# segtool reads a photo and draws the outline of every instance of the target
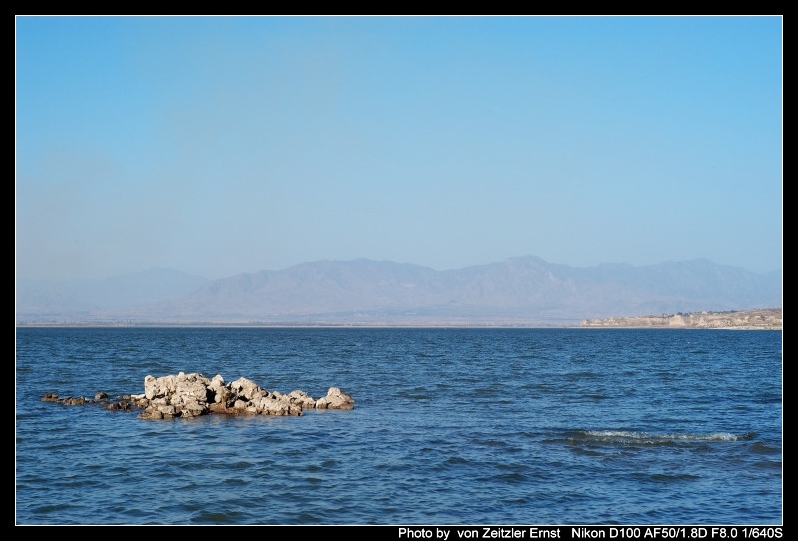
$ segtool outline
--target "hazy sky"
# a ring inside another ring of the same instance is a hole
[[[783,135],[783,19],[772,17],[16,17],[16,266],[18,278],[100,277],[167,266],[212,278],[318,260],[384,259],[446,269],[493,262],[533,254],[549,262],[588,268],[605,262],[643,265],[700,258],[762,272],[782,269]]]

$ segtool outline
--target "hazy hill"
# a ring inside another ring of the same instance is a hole
[[[194,275],[171,269],[156,268],[140,272],[129,273],[98,280],[74,280],[62,282],[26,280],[18,277],[16,285],[16,298],[17,318],[34,318],[44,316],[52,316],[95,315],[107,309],[122,309],[152,305],[170,298],[186,295],[208,280]]]
[[[18,292],[17,321],[34,321],[38,318],[83,321],[109,321],[117,319],[133,322],[167,323],[316,324],[578,324],[582,319],[683,312],[739,310],[782,306],[782,285],[780,272],[764,275],[700,260],[637,267],[617,264],[580,268],[551,264],[537,257],[518,257],[495,263],[440,272],[423,266],[362,259],[351,261],[322,261],[305,263],[281,270],[242,274],[209,282],[183,274],[149,274],[151,288],[128,277],[73,288],[71,297],[83,304],[45,313],[40,306]]]

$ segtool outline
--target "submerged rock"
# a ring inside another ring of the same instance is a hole
[[[148,374],[144,379],[144,393],[135,395],[125,395],[119,400],[109,400],[107,393],[99,392],[95,395],[95,400],[78,397],[59,398],[57,394],[47,392],[41,400],[73,405],[99,402],[107,405],[105,409],[126,411],[134,407],[144,410],[138,417],[148,419],[159,419],[181,417],[194,417],[207,414],[250,415],[302,415],[304,409],[334,409],[353,410],[355,400],[337,387],[330,387],[326,396],[315,399],[302,390],[295,390],[285,395],[277,391],[271,392],[244,377],[227,384],[220,374],[210,379],[201,374],[180,372],[176,375],[157,377]]]

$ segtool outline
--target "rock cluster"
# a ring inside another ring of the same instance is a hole
[[[156,378],[148,374],[144,379],[144,394],[125,395],[118,400],[110,400],[104,392],[97,393],[94,399],[79,397],[60,398],[55,393],[46,393],[41,400],[58,402],[68,405],[95,403],[105,404],[108,410],[128,410],[134,407],[144,410],[138,417],[149,419],[158,419],[180,417],[194,417],[211,413],[237,415],[241,414],[262,415],[302,415],[304,409],[334,409],[351,410],[355,401],[351,396],[336,387],[330,387],[326,396],[315,399],[299,389],[287,394],[266,390],[247,378],[240,378],[227,384],[220,374],[210,379],[201,374],[180,372],[176,375],[169,375]]]

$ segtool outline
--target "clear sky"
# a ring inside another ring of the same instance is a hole
[[[276,270],[306,261],[368,258],[452,269],[532,254],[552,263],[588,268],[605,262],[644,265],[701,258],[762,273],[782,269],[783,137],[783,21],[781,17],[16,17],[16,277],[58,279],[101,277],[165,266],[212,278],[266,269]]]

